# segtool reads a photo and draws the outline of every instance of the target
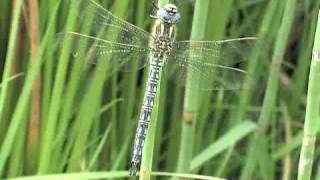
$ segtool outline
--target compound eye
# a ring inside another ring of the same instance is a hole
[[[174,9],[170,8],[171,9],[166,12],[170,14],[170,15],[174,15],[176,12],[175,13]]]

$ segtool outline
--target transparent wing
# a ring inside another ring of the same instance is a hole
[[[185,87],[188,76],[193,78],[194,83],[197,83],[202,90],[214,90],[221,89],[230,90],[242,88],[243,80],[249,75],[244,69],[243,65],[249,57],[255,43],[256,38],[242,38],[238,39],[233,39],[221,41],[186,41],[174,42],[172,52],[168,57],[166,67],[167,75],[171,77],[176,83]]]
[[[80,59],[92,64],[96,64],[103,60],[108,60],[108,66],[112,68],[118,68],[124,71],[129,71],[134,66],[138,68],[143,68],[146,64],[148,55],[150,49],[145,47],[130,45],[132,44],[125,44],[113,42],[95,37],[82,34],[75,32],[68,32],[66,33],[59,33],[58,35],[59,41],[63,41],[62,39],[70,38],[72,45],[70,49],[70,52],[75,58]]]
[[[115,16],[110,12],[103,8],[102,6],[91,0],[82,0],[84,10],[79,15],[77,26],[75,32],[60,33],[58,36],[58,41],[60,45],[65,39],[70,38],[72,41],[72,47],[69,52],[78,58],[82,58],[91,63],[97,63],[102,60],[110,60],[111,64],[115,65],[123,71],[131,71],[133,66],[139,69],[143,67],[147,64],[147,57],[150,48],[148,46],[150,38],[154,38],[150,34],[142,29],[127,22]]]
[[[107,10],[96,2],[92,0],[83,0],[84,10],[79,14],[79,19],[82,25],[87,27],[91,27],[91,33],[97,36],[102,37],[107,40],[114,41],[115,37],[117,37],[117,42],[125,44],[133,44],[139,46],[146,46],[151,38],[153,38],[150,33],[149,33],[143,29],[136,26],[128,22],[117,17],[111,12]]]

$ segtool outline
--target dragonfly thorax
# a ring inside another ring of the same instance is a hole
[[[163,23],[174,24],[179,23],[181,18],[180,14],[177,8],[174,4],[166,4],[165,6],[159,9],[157,15],[160,21],[165,22]]]
[[[156,40],[156,41],[154,49],[157,53],[164,55],[164,54],[168,55],[170,52],[172,48],[172,40],[170,38],[163,36],[159,36]]]

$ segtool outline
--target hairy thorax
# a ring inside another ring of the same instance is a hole
[[[166,56],[170,55],[172,48],[172,39],[169,38],[164,36],[159,36],[159,38],[158,36],[154,45],[154,49],[155,53],[156,53],[162,56]]]

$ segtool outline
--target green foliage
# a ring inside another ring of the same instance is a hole
[[[320,49],[320,10],[319,12],[318,19],[317,28],[315,36],[313,51],[313,55],[310,70],[308,89],[307,101],[306,114],[304,129],[304,136],[302,146],[299,163],[299,167],[298,172],[299,172],[298,177],[299,180],[307,180],[311,178],[312,169],[315,147],[316,136],[319,129],[319,115],[318,110],[319,112],[320,106],[319,102],[320,96],[319,92],[320,86],[319,82],[320,76],[320,59],[319,55]]]
[[[197,74],[190,76],[185,90],[177,86],[169,79],[163,78],[152,118],[151,126],[143,155],[142,172],[148,172],[141,179],[177,177],[200,179],[221,179],[216,177],[231,179],[280,179],[289,180],[298,178],[298,163],[300,157],[299,178],[304,180],[319,177],[319,150],[315,146],[319,117],[319,39],[319,20],[317,20],[320,1],[306,0],[298,3],[294,0],[256,0],[231,0],[215,1],[207,0],[181,1],[179,7],[182,17],[181,23],[177,25],[177,39],[215,40],[251,36],[258,37],[258,42],[245,65],[250,77],[244,81],[244,89],[233,91],[197,91]],[[145,87],[147,68],[138,71],[138,61],[133,62],[130,73],[120,72],[111,65],[108,56],[97,64],[92,65],[72,56],[69,51],[77,46],[70,38],[61,38],[58,33],[71,31],[89,34],[93,32],[116,40],[117,34],[110,35],[103,27],[91,26],[95,20],[93,16],[82,14],[87,6],[78,0],[53,0],[39,1],[39,7],[34,9],[30,4],[20,0],[1,0],[0,5],[0,72],[1,76],[0,93],[0,174],[1,178],[26,179],[75,179],[128,178],[128,168],[132,152],[133,140]],[[152,7],[149,0],[95,0],[100,4],[118,16],[150,32],[154,22],[149,17]],[[39,18],[39,24],[34,26],[29,25],[32,18]],[[31,119],[33,112],[40,115],[38,119]],[[40,103],[39,112],[35,111],[36,101]],[[35,36],[39,39],[39,44],[30,40]],[[34,133],[39,135],[36,139],[28,138]],[[30,16],[30,11],[36,12],[39,16]],[[79,52],[78,57],[84,56],[86,52]],[[318,33],[314,37],[318,21]],[[312,50],[315,55],[311,64]],[[169,1],[163,0],[159,4],[164,4]],[[39,50],[32,52],[34,46]],[[40,89],[34,88],[40,83]],[[37,31],[29,27],[36,27]]]

